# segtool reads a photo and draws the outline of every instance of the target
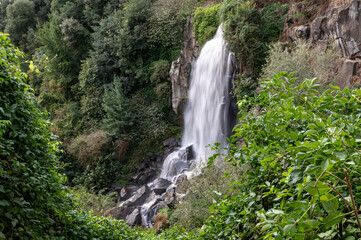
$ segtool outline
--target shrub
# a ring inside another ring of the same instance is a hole
[[[219,13],[220,4],[214,4],[214,5],[206,7],[201,7],[197,8],[194,14],[194,31],[197,38],[201,46],[207,41],[213,38],[220,24]]]
[[[22,54],[9,42],[4,34],[0,34],[1,55],[0,104],[0,191],[1,195],[0,204],[0,239],[114,239],[138,239],[144,234],[132,231],[124,222],[100,217],[96,217],[81,210],[68,189],[62,185],[65,179],[58,173],[58,143],[50,132],[50,123],[44,119],[44,115],[35,105],[33,90],[25,82],[27,76],[20,71],[19,58]]]
[[[115,202],[115,192],[114,192],[110,194],[105,194],[105,190],[101,190],[95,194],[94,190],[88,190],[84,187],[80,185],[73,189],[73,190],[76,195],[77,201],[86,212],[90,212],[94,214],[96,216],[103,216],[104,213],[109,209],[113,207],[115,207],[116,203]]]
[[[280,43],[276,43],[272,45],[269,55],[267,59],[267,64],[264,66],[263,71],[262,78],[272,78],[274,74],[284,71],[289,72],[294,72],[294,76],[300,79],[311,78],[315,76],[318,78],[320,83],[328,84],[334,79],[333,70],[336,61],[339,57],[340,53],[332,49],[323,50],[318,47],[312,49],[310,44],[305,42],[301,42],[293,48],[286,47]]]
[[[99,158],[104,157],[105,153],[107,152],[106,148],[108,148],[110,144],[110,140],[103,131],[99,130],[95,132],[88,135],[80,135],[75,138],[68,147],[68,152],[73,155],[76,159],[79,166],[86,167],[89,165],[93,165]]]
[[[155,84],[158,83],[165,82],[168,80],[169,76],[170,65],[168,61],[164,60],[160,60],[153,62],[150,68],[151,75],[150,78],[151,83]]]
[[[224,34],[225,38],[229,44],[229,49],[236,54],[236,56],[241,62],[243,72],[249,76],[255,77],[259,75],[261,67],[265,62],[268,50],[268,44],[273,41],[277,40],[283,27],[284,17],[288,9],[288,5],[276,4],[270,4],[264,9],[256,9],[254,4],[250,1],[245,2],[234,0],[227,0],[222,5],[220,11],[221,20],[224,22]]]
[[[170,215],[170,223],[173,225],[178,225],[187,229],[190,230],[202,227],[202,226],[211,214],[209,211],[209,207],[217,200],[226,195],[230,195],[230,178],[223,178],[226,171],[228,176],[232,176],[237,179],[236,169],[226,163],[218,163],[218,167],[214,165],[209,168],[206,168],[202,170],[201,174],[191,179],[187,185],[187,194],[184,200],[179,203]],[[233,191],[231,194],[236,194]]]
[[[240,113],[239,123],[234,130],[235,134],[230,139],[230,154],[227,160],[234,165],[247,166],[243,171],[243,179],[234,183],[241,193],[230,199],[226,198],[213,207],[213,215],[200,235],[205,239],[226,238],[255,239],[338,239],[343,238],[356,239],[360,236],[361,224],[357,219],[357,209],[361,202],[360,174],[361,168],[360,155],[361,139],[361,130],[360,106],[361,90],[341,90],[336,87],[320,92],[317,79],[307,80],[294,85],[295,78],[284,72],[273,76],[273,79],[266,79],[256,97],[239,101]],[[251,105],[258,105],[261,111],[256,115],[246,113]],[[241,147],[235,145],[240,136],[245,144]]]

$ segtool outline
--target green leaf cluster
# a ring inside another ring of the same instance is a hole
[[[76,202],[77,195],[63,185],[65,181],[64,177],[58,173],[59,167],[58,157],[59,149],[59,144],[50,131],[50,123],[44,119],[45,114],[38,109],[35,104],[34,92],[26,83],[26,74],[22,73],[19,66],[19,60],[24,55],[12,45],[5,34],[0,33],[0,134],[0,228],[0,239],[117,239],[151,239],[155,234],[139,231],[135,231],[128,227],[125,222],[103,217],[94,217],[92,213],[87,213],[81,209],[81,205]]]
[[[242,179],[234,182],[233,187],[241,192],[234,197],[225,199],[213,207],[213,216],[201,234],[205,239],[219,238],[224,239],[233,238],[248,239],[252,238],[273,239],[339,239],[343,238],[356,239],[360,237],[361,227],[357,218],[361,199],[360,176],[361,168],[360,156],[361,152],[361,90],[341,89],[334,87],[321,92],[316,79],[306,79],[298,85],[293,84],[296,79],[284,72],[263,81],[260,91],[254,97],[239,101],[238,105],[240,109],[239,122],[234,129],[235,134],[230,138],[229,156],[226,160],[235,166],[242,166]],[[237,143],[240,139],[244,142],[241,146]]]
[[[213,4],[213,5],[206,7],[201,7],[197,8],[194,14],[194,31],[200,45],[203,46],[205,42],[213,38],[220,24],[219,13],[219,11],[221,4]]]

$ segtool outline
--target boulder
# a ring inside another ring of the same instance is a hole
[[[174,185],[170,185],[172,186],[168,187],[164,195],[163,197],[162,195],[162,200],[168,205],[170,205],[174,203],[175,199],[175,193],[176,187]]]
[[[116,219],[120,220],[121,219],[125,220],[127,216],[133,212],[135,208],[136,207],[129,207],[125,205],[120,206],[122,207],[116,207],[112,208],[105,212],[104,216],[111,216]]]
[[[174,112],[178,115],[182,115],[188,95],[189,81],[193,62],[195,61],[199,54],[199,44],[197,40],[193,31],[193,17],[191,16],[187,18],[187,22],[186,26],[182,39],[184,43],[184,47],[179,56],[177,60],[172,63],[170,71],[170,80],[172,84],[172,105]]]
[[[143,186],[137,190],[134,196],[127,200],[127,202],[130,202],[126,205],[131,206],[139,206],[143,204],[144,204],[145,200],[147,199],[151,192],[150,188],[146,185]]]
[[[188,161],[194,159],[195,153],[194,155],[193,145],[191,145],[189,146],[184,149],[179,150],[178,155],[179,158],[183,160],[187,160]]]
[[[125,219],[126,223],[130,226],[139,225],[141,224],[141,217],[140,210],[139,208],[135,208],[133,212],[131,214],[127,215]]]
[[[341,68],[338,73],[336,77],[336,80],[335,85],[339,86],[342,90],[343,89],[346,87],[351,87],[354,82],[355,77],[353,77],[357,74],[357,70],[360,69],[360,63],[358,62],[359,61],[346,59],[343,63]]]
[[[180,146],[180,139],[178,138],[172,138],[165,140],[163,143],[163,145],[164,149],[168,149],[175,148]]]
[[[136,179],[137,184],[141,185],[145,184],[149,182],[157,176],[156,168],[155,167],[151,167],[147,169],[139,174],[137,180]]]
[[[301,39],[306,40],[310,37],[310,27],[306,25],[299,25],[301,26],[297,26],[293,27],[290,33],[290,37],[293,41],[297,41],[297,39]]]
[[[164,208],[168,207],[168,206],[164,201],[160,201],[157,205],[157,210],[159,211]]]
[[[158,179],[155,179],[152,185],[152,190],[158,195],[159,195],[163,194],[166,190],[171,184],[171,182],[166,179],[160,178],[156,178]]]
[[[139,186],[127,186],[122,188],[118,195],[117,202],[121,202],[126,200],[133,196],[139,188]]]

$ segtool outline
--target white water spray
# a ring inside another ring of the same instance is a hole
[[[192,163],[181,157],[182,150],[173,153],[168,156],[164,162],[162,172],[160,177],[175,182],[176,177],[181,173],[185,173],[189,176],[193,174],[187,170],[191,168],[196,175],[202,167],[207,163],[209,157],[213,154],[210,148],[206,147],[208,144],[221,143],[223,147],[227,145],[226,137],[230,134],[230,129],[231,125],[230,120],[230,83],[232,71],[232,53],[227,52],[226,47],[226,43],[223,38],[222,28],[220,25],[214,38],[206,43],[203,47],[199,57],[192,69],[190,81],[191,81],[186,109],[184,113],[184,131],[181,150],[191,145],[196,159]]]

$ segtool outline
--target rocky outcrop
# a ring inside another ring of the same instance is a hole
[[[189,145],[191,146],[188,146],[184,149],[179,150],[178,155],[179,158],[183,160],[189,160],[187,161],[194,159],[195,154],[194,152],[193,145]]]
[[[315,19],[311,25],[311,30],[312,40],[315,42],[322,41],[326,41],[330,42],[335,41],[338,45],[341,50],[344,57],[351,59],[357,58],[361,58],[361,48],[360,50],[361,42],[361,0],[353,0],[349,6],[338,7],[331,10],[326,16],[322,16]]]
[[[361,0],[352,0],[350,4],[346,6],[337,7],[330,10],[324,15],[317,18],[310,24],[310,33],[311,41],[325,50],[331,44],[340,50],[343,58],[339,62],[338,71],[336,75],[336,82],[333,83],[342,89],[346,87],[350,87],[354,84],[357,84],[361,78],[360,72],[361,62]]]
[[[170,80],[172,84],[172,105],[174,112],[178,115],[182,115],[188,95],[189,81],[191,73],[193,63],[199,55],[199,44],[197,40],[193,31],[193,17],[188,17],[187,21],[186,28],[183,35],[184,47],[180,54],[179,58],[175,61],[172,64],[170,72]]]
[[[105,214],[105,216],[111,216],[117,219],[125,220],[129,226],[140,225],[149,228],[153,227],[153,224],[156,216],[161,209],[173,206],[183,198],[185,194],[184,184],[187,180],[187,176],[183,175],[178,178],[177,183],[183,188],[177,193],[177,185],[172,184],[169,180],[163,178],[157,177],[161,169],[164,158],[170,153],[179,148],[180,144],[180,138],[171,138],[163,142],[164,154],[155,154],[149,157],[143,159],[142,163],[135,166],[133,168],[140,172],[129,179],[133,183],[125,187],[118,185],[112,186],[113,190],[117,192],[117,200],[118,206],[110,209]],[[184,160],[179,161],[182,162],[174,167],[182,169],[186,167],[181,164],[184,164],[189,165],[189,159],[193,157],[193,150],[191,145],[184,150]]]
[[[171,182],[165,179],[161,178],[156,178],[158,179],[155,179],[152,185],[152,190],[158,195],[160,195],[164,193],[171,184]]]

